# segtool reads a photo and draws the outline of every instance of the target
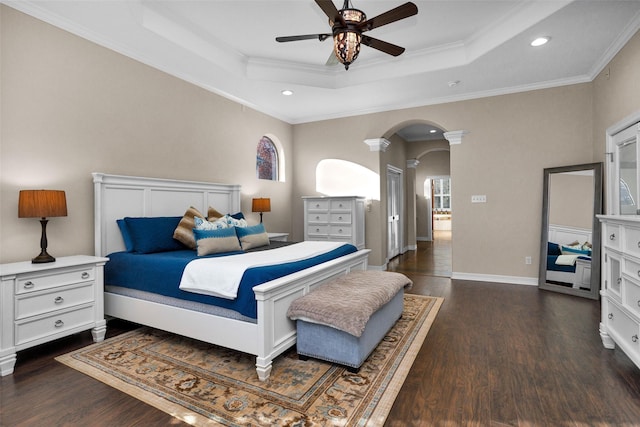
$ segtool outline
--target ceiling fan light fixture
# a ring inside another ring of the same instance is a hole
[[[338,60],[344,65],[346,70],[348,70],[349,65],[356,60],[360,51],[361,39],[361,34],[354,31],[342,31],[344,32],[339,32],[334,35],[334,52]]]

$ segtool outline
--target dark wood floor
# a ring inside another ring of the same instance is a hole
[[[640,426],[640,371],[621,351],[604,350],[598,334],[599,302],[540,290],[536,287],[450,280],[450,241],[445,238],[430,242],[420,242],[417,250],[402,255],[390,263],[390,269],[404,272],[415,282],[411,292],[444,297],[445,301],[387,419],[386,426],[624,426]],[[0,378],[0,426],[144,426],[183,425],[179,420],[54,361],[53,357],[91,343],[91,336],[86,332],[19,353],[15,374]],[[130,329],[132,325],[110,321],[108,337]]]

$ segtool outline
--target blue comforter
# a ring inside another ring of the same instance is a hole
[[[244,274],[238,290],[238,296],[235,300],[231,300],[183,291],[178,288],[184,267],[192,260],[199,258],[194,250],[185,250],[147,254],[141,254],[129,252],[116,252],[108,255],[110,260],[105,266],[105,285],[118,286],[159,294],[170,297],[210,304],[234,310],[250,318],[257,318],[257,305],[252,287],[357,251],[356,246],[346,244],[326,253],[299,261],[271,266],[264,266],[247,269]],[[217,254],[208,257],[236,254],[242,252],[234,252],[225,254]]]

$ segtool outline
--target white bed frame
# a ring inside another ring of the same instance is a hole
[[[573,284],[572,287],[578,289],[591,287],[591,262],[584,260],[577,260],[575,273],[547,270],[546,275],[546,280]],[[549,224],[549,230],[548,241],[561,244],[568,244],[577,241],[581,243],[588,242],[592,243],[592,233],[591,229],[586,229],[574,227]]]
[[[286,317],[286,312],[290,303],[320,284],[354,270],[367,270],[369,249],[365,249],[342,257],[254,287],[257,303],[257,323],[252,323],[161,304],[112,293],[105,292],[105,315],[134,322],[251,354],[256,356],[256,368],[259,379],[264,381],[269,377],[273,359],[296,343],[296,324]],[[112,252],[124,250],[124,243],[115,220],[128,216],[148,217],[155,216],[181,216],[192,205],[202,212],[207,212],[209,205],[219,211],[232,213],[240,211],[240,185],[233,185],[93,173],[95,200],[95,252],[97,256],[106,256]]]

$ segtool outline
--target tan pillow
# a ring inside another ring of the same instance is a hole
[[[226,215],[221,213],[212,207],[210,205],[208,208],[207,219],[211,221],[212,220],[213,220],[224,217]]]
[[[174,232],[173,238],[179,241],[188,247],[192,249],[196,249],[196,242],[193,233],[193,229],[195,225],[194,217],[196,216],[204,219],[204,217],[195,207],[191,206],[185,213]]]

